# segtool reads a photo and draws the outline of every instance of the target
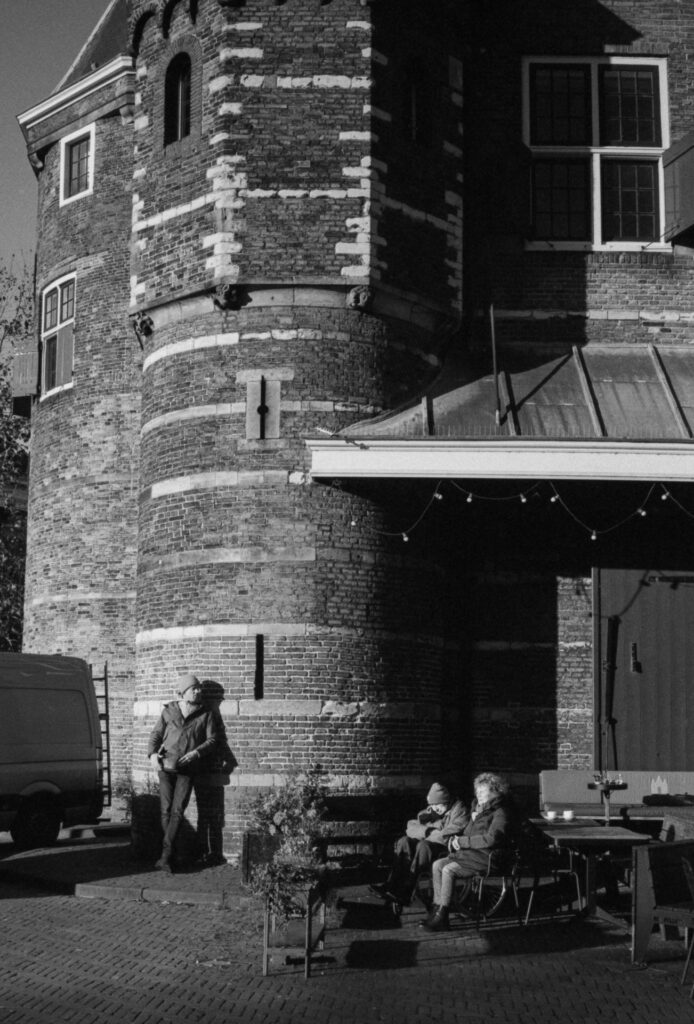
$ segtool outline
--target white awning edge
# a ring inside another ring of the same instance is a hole
[[[554,441],[516,438],[512,440],[463,440],[447,441],[439,439],[373,440],[362,438],[354,441],[336,436],[329,439],[307,439],[306,443],[311,455],[310,477],[314,479],[342,478],[530,479],[694,482],[694,441]]]

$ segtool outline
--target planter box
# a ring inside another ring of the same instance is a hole
[[[242,879],[245,884],[249,881],[253,869],[261,865],[270,863],[282,839],[279,835],[272,836],[265,833],[245,832],[243,836],[242,857],[241,865],[242,869]]]
[[[282,957],[285,964],[293,959],[304,959],[304,978],[310,978],[312,956],[317,951],[322,951],[324,947],[326,908],[324,895],[319,886],[297,890],[297,904],[303,905],[303,914],[280,922],[266,904],[264,920],[263,965],[263,976],[268,976],[270,963],[275,956]]]

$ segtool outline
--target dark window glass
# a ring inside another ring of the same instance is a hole
[[[74,280],[70,280],[61,286],[61,298],[60,319],[61,323],[74,317],[74,305],[75,285]]]
[[[530,140],[532,145],[585,145],[591,143],[591,104],[589,67],[582,65],[533,65],[531,69],[530,86],[531,113]]]
[[[602,232],[604,241],[655,241],[658,237],[657,182],[657,165],[653,162],[623,161],[612,161],[604,160],[602,166]]]
[[[601,67],[600,107],[601,111],[600,145],[649,146],[659,146],[661,141],[659,106],[658,73],[656,68],[620,67]]]
[[[415,63],[407,67],[404,73],[402,84],[402,122],[404,133],[410,141],[423,146],[429,145],[432,140],[432,131],[435,114],[434,84],[425,68]]]
[[[57,383],[57,335],[53,335],[45,339],[44,344],[44,390],[49,391],[56,387]]]
[[[535,163],[533,171],[533,231],[536,238],[570,241],[584,241],[590,239],[590,174],[587,160],[540,160]]]
[[[58,290],[53,288],[50,292],[46,293],[44,301],[44,322],[43,327],[44,331],[53,329],[57,325],[58,309]]]
[[[67,145],[66,160],[67,164],[65,177],[66,185],[66,197],[71,197],[87,190],[89,186],[89,168],[90,138],[88,136]]]
[[[165,144],[179,141],[190,134],[191,109],[191,61],[188,53],[179,53],[170,63],[166,71],[165,86]]]

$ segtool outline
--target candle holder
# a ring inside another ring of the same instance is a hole
[[[610,778],[606,772],[596,772],[594,775],[594,781],[587,784],[588,788],[600,790],[604,806],[605,825],[610,826],[610,799],[613,791],[626,789],[628,784],[623,781],[620,773],[615,778]]]

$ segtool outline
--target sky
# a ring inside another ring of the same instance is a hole
[[[27,158],[23,136],[15,117],[52,94],[109,4],[109,0],[0,0],[0,158],[0,262],[8,262],[14,253],[32,261],[35,244],[37,191],[35,177]]]

